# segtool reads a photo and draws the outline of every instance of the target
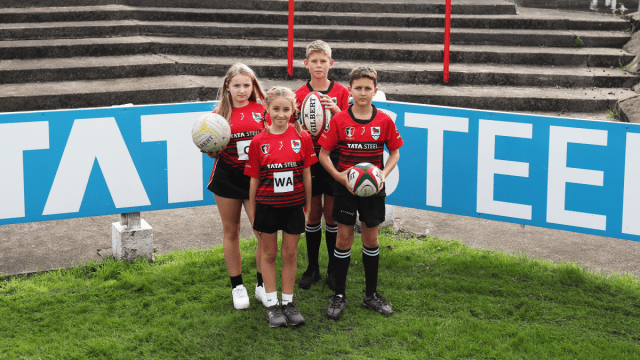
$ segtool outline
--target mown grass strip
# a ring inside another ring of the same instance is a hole
[[[307,325],[294,329],[272,329],[267,326],[264,309],[253,296],[255,277],[255,240],[242,241],[243,273],[252,301],[247,312],[233,309],[228,278],[221,247],[159,255],[153,264],[143,259],[131,264],[109,260],[40,274],[0,278],[0,358],[21,359],[75,359],[94,358],[117,359],[147,358],[170,359],[274,358],[433,359],[485,358],[508,359],[640,359],[640,283],[631,276],[594,274],[574,264],[559,264],[468,247],[459,242],[422,236],[418,237],[386,231],[380,235],[381,258],[379,287],[395,310],[394,316],[384,317],[361,307],[364,285],[360,245],[354,245],[347,285],[347,311],[338,323],[325,318],[330,292],[319,283],[307,291],[296,289],[294,298],[307,321]],[[306,267],[304,241],[300,241],[298,278]],[[321,252],[321,267],[326,265],[326,252]]]

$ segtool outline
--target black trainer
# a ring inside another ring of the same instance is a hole
[[[341,295],[334,295],[328,308],[326,314],[328,318],[335,320],[339,320],[342,313],[346,306],[346,296],[339,294]]]
[[[288,325],[287,324],[287,318],[284,314],[279,302],[275,305],[271,306],[267,308],[267,312],[266,316],[268,320],[270,327],[274,328]]]
[[[333,272],[328,272],[325,280],[325,284],[330,290],[335,291],[335,276]]]
[[[383,315],[389,315],[393,314],[392,308],[388,305],[386,301],[381,295],[376,292],[370,297],[365,296],[362,303],[363,307],[375,310],[377,312]]]
[[[297,309],[296,304],[292,301],[286,305],[282,307],[282,311],[286,318],[289,325],[293,326],[297,326],[305,324],[305,321],[303,317]]]
[[[318,282],[321,278],[321,276],[318,269],[307,269],[303,274],[301,279],[298,284],[298,286],[302,289],[310,289],[312,285]]]

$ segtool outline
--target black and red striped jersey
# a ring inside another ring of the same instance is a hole
[[[372,104],[373,110],[372,119],[364,120],[356,119],[350,108],[335,115],[332,119],[329,127],[321,136],[319,142],[322,147],[330,151],[335,148],[339,149],[338,171],[343,171],[361,162],[369,162],[383,170],[383,153],[385,144],[390,151],[399,149],[404,143],[393,121],[386,113],[377,110]]]
[[[293,125],[289,125],[288,129],[282,134],[275,134],[263,132],[254,137],[249,150],[249,158],[245,167],[245,174],[253,178],[260,179],[256,194],[256,202],[277,207],[301,206],[305,205],[306,197],[303,179],[303,169],[312,165],[318,161],[312,145],[311,136],[304,131],[299,137]]]
[[[219,156],[224,162],[238,169],[243,169],[248,156],[249,145],[252,141],[253,137],[264,130],[263,120],[264,112],[264,105],[255,102],[251,102],[244,107],[238,108],[234,107],[229,121],[231,132],[231,138],[224,151]]]
[[[341,110],[346,110],[349,106],[348,100],[350,95],[348,89],[341,84],[332,80],[329,87],[326,91],[320,91],[314,90],[310,84],[310,79],[306,84],[297,89],[295,92],[298,108],[300,109],[305,98],[310,92],[316,91],[324,95],[329,95],[336,104]],[[320,133],[317,137],[312,137],[315,152],[319,153],[321,146],[317,143],[321,135]],[[325,129],[329,125],[325,124]]]

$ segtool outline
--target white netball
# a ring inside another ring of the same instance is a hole
[[[218,151],[224,148],[230,140],[231,135],[231,131],[228,121],[222,116],[215,113],[209,113],[197,120],[194,124],[192,130],[192,138],[194,143],[200,150],[208,152]]]

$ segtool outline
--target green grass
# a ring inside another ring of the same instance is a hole
[[[633,62],[632,62],[628,64],[623,66],[621,62],[621,59],[619,59],[619,65],[618,69],[623,72],[628,70],[633,64]]]
[[[159,255],[154,263],[142,260],[129,264],[108,260],[101,264],[90,263],[77,267],[32,275],[0,278],[0,359],[132,359],[136,358],[179,359],[277,358],[426,359],[640,359],[640,283],[631,276],[594,274],[574,264],[558,264],[468,247],[460,242],[386,231],[380,237],[381,258],[379,288],[396,311],[392,317],[383,317],[360,306],[364,281],[359,238],[355,241],[347,285],[347,310],[339,322],[328,320],[323,316],[329,303],[329,291],[318,284],[307,291],[296,289],[294,298],[308,323],[303,327],[272,329],[267,326],[265,311],[253,297],[255,239],[242,242],[244,279],[253,300],[248,311],[235,310],[232,304],[229,283],[221,247]],[[299,249],[299,278],[305,266],[306,250],[302,240]],[[326,263],[326,251],[321,249],[321,267]]]
[[[579,47],[583,46],[583,42],[580,38],[579,36],[575,36],[574,41],[574,46]]]

